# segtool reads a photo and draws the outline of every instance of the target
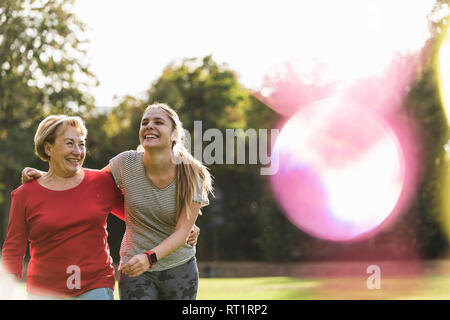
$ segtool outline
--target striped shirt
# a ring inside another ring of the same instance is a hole
[[[175,178],[166,188],[160,189],[153,185],[147,177],[143,163],[143,153],[131,150],[121,153],[109,161],[111,172],[118,187],[123,190],[125,201],[125,216],[126,228],[120,250],[121,262],[125,263],[135,255],[154,248],[174,232],[176,225],[176,182]],[[161,271],[181,265],[191,259],[195,254],[195,247],[186,244],[159,261],[149,271]],[[208,197],[202,198],[201,188],[198,188],[192,200],[205,205],[209,204]]]

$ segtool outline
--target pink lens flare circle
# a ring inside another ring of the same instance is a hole
[[[392,213],[401,195],[405,180],[404,157],[399,142],[390,126],[368,106],[358,105],[350,105],[337,99],[328,99],[308,105],[293,115],[283,127],[277,140],[273,152],[278,157],[279,165],[278,171],[271,178],[272,187],[276,197],[288,219],[299,228],[313,236],[333,241],[344,241],[357,239],[376,230]]]

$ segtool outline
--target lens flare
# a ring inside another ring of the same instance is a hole
[[[287,217],[298,227],[314,236],[334,241],[344,241],[358,238],[370,233],[383,223],[393,211],[401,195],[405,180],[404,155],[394,133],[388,124],[367,106],[350,105],[339,98],[324,100],[308,105],[292,116],[282,129],[273,151],[279,158],[279,170],[272,178],[272,185],[276,196]]]
[[[313,102],[329,98],[335,94],[339,85],[338,81],[328,74],[328,66],[324,63],[307,59],[296,59],[298,60],[287,61],[279,65],[273,67],[273,70],[265,76],[262,84],[259,90],[255,94],[256,97],[276,112],[285,117],[289,117],[306,105]]]
[[[439,81],[440,93],[443,106],[448,119],[448,123],[450,123],[450,33],[447,29],[446,35],[440,49],[439,58],[439,71],[440,77]]]

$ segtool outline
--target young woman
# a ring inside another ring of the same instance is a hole
[[[144,111],[139,132],[140,151],[128,151],[120,154],[111,160],[110,165],[103,169],[111,172],[117,184],[123,191],[125,200],[126,228],[120,251],[121,259],[119,282],[120,299],[196,299],[198,286],[198,272],[195,256],[195,247],[186,244],[186,240],[200,212],[202,206],[209,204],[208,194],[212,192],[211,177],[207,169],[189,153],[183,145],[184,131],[181,123],[175,111],[165,104],[152,104]]]

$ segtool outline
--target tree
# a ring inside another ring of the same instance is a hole
[[[96,79],[90,71],[87,63],[83,61],[87,41],[84,37],[84,26],[71,11],[73,0],[1,0],[0,5],[0,150],[2,150],[0,161],[1,192],[4,202],[2,208],[4,215],[0,223],[3,231],[8,218],[11,191],[20,184],[20,171],[25,166],[43,168],[43,164],[33,154],[33,137],[38,124],[46,115],[54,113],[77,114],[87,115],[93,107],[93,98],[86,94],[86,88],[96,84]]]
[[[182,118],[187,130],[192,130],[193,121],[201,118],[204,128],[216,128],[220,129],[231,128],[244,128],[246,124],[246,114],[249,109],[249,94],[239,83],[235,74],[225,64],[219,65],[209,55],[201,59],[185,59],[178,65],[174,62],[165,68],[160,78],[156,80],[148,91],[148,103],[156,101],[164,101],[174,108]]]

